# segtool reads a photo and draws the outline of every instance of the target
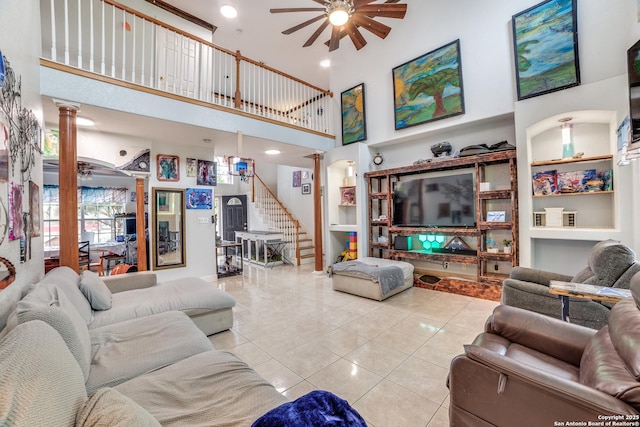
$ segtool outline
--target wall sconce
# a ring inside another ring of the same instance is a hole
[[[573,131],[572,132],[573,125],[568,121],[572,120],[572,117],[567,117],[559,120],[562,123],[561,128],[562,136],[563,152],[562,157],[563,159],[572,158],[574,154]]]

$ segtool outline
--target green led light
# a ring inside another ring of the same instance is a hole
[[[435,236],[434,235],[430,235],[427,237],[430,242],[433,242],[435,240]]]
[[[445,236],[441,235],[436,235],[436,241],[439,243],[444,243],[445,241]]]
[[[424,242],[427,238],[427,236],[425,235],[420,235],[422,234],[418,235],[418,240],[421,240],[419,241]]]
[[[430,250],[432,245],[431,244],[430,242],[426,241],[424,241],[422,245],[424,249],[428,251]]]

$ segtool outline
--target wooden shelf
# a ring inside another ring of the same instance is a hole
[[[400,258],[420,260],[426,259],[439,260],[437,261],[468,264],[478,264],[478,257],[473,255],[462,255],[442,253],[434,253],[423,251],[410,251],[390,250],[390,254],[391,258]]]
[[[482,200],[492,200],[507,199],[511,198],[511,190],[494,190],[490,191],[478,192],[478,198]]]
[[[481,222],[477,225],[479,230],[511,230],[513,226],[512,222],[508,221],[506,222]]]
[[[476,228],[466,228],[462,229],[456,228],[448,228],[426,227],[393,227],[393,226],[389,228],[389,233],[406,235],[407,234],[440,234],[462,236],[477,236],[479,233]]]
[[[613,194],[615,190],[607,190],[605,191],[597,191],[581,192],[567,193],[563,193],[544,195],[533,195],[532,198],[538,198],[555,197],[578,196],[596,195],[607,194]]]
[[[594,156],[589,157],[585,157],[577,159],[569,158],[571,159],[560,159],[540,161],[536,161],[531,163],[531,167],[556,165],[585,162],[601,161],[608,160],[612,160],[613,156],[610,154],[606,155]]]

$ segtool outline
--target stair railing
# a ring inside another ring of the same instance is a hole
[[[258,186],[254,186],[254,195],[256,204],[260,204],[265,214],[266,219],[271,222],[270,226],[274,226],[282,231],[284,236],[284,240],[288,242],[292,245],[291,249],[295,251],[296,265],[300,265],[300,246],[299,242],[300,236],[300,224],[298,220],[294,218],[291,214],[276,196],[271,191],[259,177],[258,175],[254,175],[254,184],[257,179]]]

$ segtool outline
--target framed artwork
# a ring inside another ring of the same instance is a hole
[[[190,158],[186,158],[186,176],[189,177],[196,177],[197,175],[197,159]]]
[[[293,187],[300,187],[301,185],[301,177],[302,171],[293,171]]]
[[[0,157],[0,182],[7,182],[9,177],[9,165],[8,150],[5,148],[9,146],[9,132],[7,127],[0,121],[0,148]]]
[[[344,187],[342,188],[341,189],[341,199],[340,204],[343,205],[355,205],[356,201],[356,192],[355,194],[356,188],[354,187]]]
[[[136,202],[136,192],[134,191],[132,191],[130,197],[130,201],[132,202]]]
[[[186,190],[186,209],[212,209],[213,191],[210,189],[188,188]]]
[[[14,182],[10,182],[8,186],[9,192],[9,240],[17,240],[23,237],[23,223],[22,206],[23,186]]]
[[[216,167],[216,163],[212,161],[202,160],[197,160],[197,184],[200,185],[217,186]]]
[[[511,17],[512,21],[514,44],[514,52],[518,100],[525,99],[575,86],[580,85],[580,71],[579,73],[576,0],[547,0]]]
[[[345,145],[359,141],[363,141],[367,139],[366,131],[365,108],[365,99],[364,82],[341,93],[341,106],[342,128],[342,144]]]
[[[157,177],[158,181],[179,181],[179,157],[173,155],[157,154]]]
[[[304,183],[306,184],[302,184],[301,189],[302,194],[311,194],[311,184],[309,183]]]
[[[459,39],[394,68],[392,73],[394,93],[394,117],[396,130],[458,115],[465,114],[461,66],[460,46]]]
[[[48,130],[45,132],[45,136],[43,148],[43,157],[50,158],[55,158],[59,157],[59,130]]]
[[[41,216],[40,209],[40,193],[39,186],[35,183],[33,181],[29,181],[29,209],[31,225],[31,237],[39,237],[41,233],[40,226],[40,220]]]

